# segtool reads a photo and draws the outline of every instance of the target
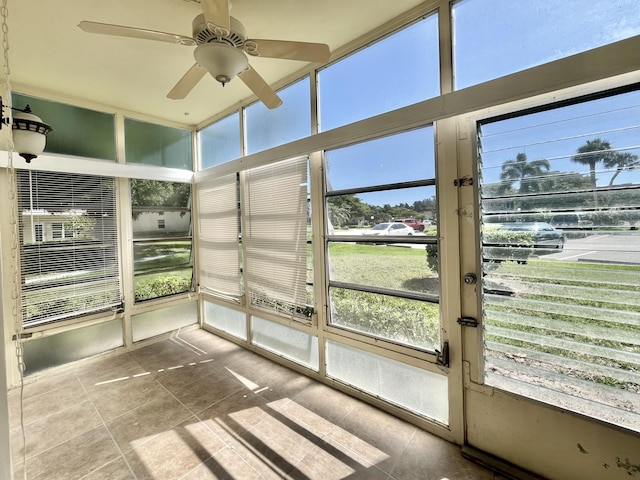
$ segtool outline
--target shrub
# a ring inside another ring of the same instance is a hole
[[[166,276],[168,277],[159,277],[149,280],[143,279],[136,282],[135,293],[135,301],[141,301],[180,293],[191,290],[192,282],[190,277]]]
[[[430,347],[439,346],[440,328],[439,305],[427,302],[417,301],[377,294],[343,289],[332,289],[331,299],[335,322],[340,325],[377,336],[418,346]]]
[[[429,267],[434,273],[438,273],[438,245],[426,245],[426,257],[427,263]]]
[[[533,252],[533,234],[529,232],[501,230],[491,230],[484,233],[484,238],[483,238],[485,257],[498,262],[507,260],[516,261],[520,263],[526,262]]]

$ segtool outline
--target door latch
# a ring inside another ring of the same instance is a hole
[[[457,323],[462,326],[474,327],[478,327],[479,323],[477,319],[470,317],[462,317],[457,320]]]
[[[442,351],[435,349],[436,355],[436,363],[441,366],[448,368],[450,366],[449,351],[449,342],[445,340],[442,347]]]
[[[469,176],[466,176],[456,179],[455,178],[453,183],[455,187],[472,186],[473,186],[474,182],[474,181],[473,177]]]

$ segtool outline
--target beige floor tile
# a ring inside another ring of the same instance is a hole
[[[265,387],[264,380],[267,376],[275,371],[279,364],[251,352],[247,352],[251,355],[239,355],[230,363],[226,365],[224,370],[233,376],[240,376],[252,382],[260,387]]]
[[[364,403],[339,391],[333,389],[326,385],[319,383],[313,383],[292,399],[301,406],[314,413],[333,423],[337,423],[343,420],[354,408],[357,408]]]
[[[182,480],[227,480],[231,479],[254,480],[279,480],[286,477],[280,474],[271,466],[259,461],[252,463],[246,461],[246,459],[240,456],[235,449],[227,447],[205,462],[185,476]]]
[[[202,378],[212,374],[216,371],[210,364],[209,360],[200,360],[198,359],[183,366],[169,370],[164,370],[160,372],[156,372],[154,375],[157,381],[163,385],[166,389],[173,393]]]
[[[201,422],[193,417],[180,425],[160,433],[147,442],[137,445],[126,454],[126,458],[138,479],[175,479],[180,478],[191,471],[226,447],[225,443],[207,427],[206,423]]]
[[[273,370],[260,380],[261,387],[260,394],[264,397],[270,400],[276,400],[284,398],[292,398],[299,394],[310,386],[318,383],[314,380],[283,366],[277,365]]]
[[[269,415],[266,411],[266,400],[260,396],[254,393],[238,392],[227,397],[202,411],[197,414],[198,418],[204,421],[208,421],[209,427],[226,442],[232,444],[243,434],[259,423]]]
[[[323,448],[315,448],[300,462],[296,466],[296,470],[306,478],[313,479],[331,480],[360,478],[370,480],[385,480],[389,478],[389,474],[370,464],[364,464],[353,460],[352,458],[338,454],[330,448],[325,447]]]
[[[459,447],[444,440],[421,430],[416,430],[415,434],[410,440],[406,448],[399,456],[391,473],[397,480],[438,480],[445,478],[460,480],[493,480],[495,474],[462,457]]]
[[[75,377],[63,376],[57,388],[52,388],[56,385],[53,377],[47,379],[48,388],[44,389],[37,389],[33,384],[32,392],[42,391],[42,393],[29,395],[25,392],[22,405],[25,426],[45,416],[66,409],[75,404],[80,404],[88,399],[85,391],[79,381]],[[20,425],[20,397],[19,390],[16,389],[11,391],[9,398],[9,419],[12,430]]]
[[[129,466],[123,457],[118,457],[118,458],[88,475],[81,480],[134,480],[136,479]]]
[[[80,366],[76,371],[76,375],[87,391],[94,389],[105,383],[114,381],[120,378],[127,377],[131,377],[145,372],[145,370],[127,354],[120,354],[122,355],[107,356],[99,360]]]
[[[103,424],[92,403],[87,400],[80,404],[71,406],[65,410],[57,411],[25,426],[25,439],[23,439],[21,427],[11,431],[11,439],[14,462],[22,461],[24,441],[26,438],[26,445],[27,459],[67,441]]]
[[[141,377],[121,377],[117,380],[96,386],[89,392],[89,396],[95,404],[106,423],[107,422],[134,409],[139,407],[159,396],[165,395],[166,391],[155,379],[154,377],[149,375]]]
[[[224,399],[230,395],[243,391],[247,392],[247,388],[237,379],[224,374],[218,371],[214,372],[202,377],[198,380],[173,393],[175,397],[194,413],[197,413]]]
[[[194,360],[197,356],[186,348],[170,340],[166,340],[139,349],[134,351],[129,354],[136,362],[146,370],[152,373],[156,373],[161,370],[165,370],[186,365]]]
[[[39,376],[31,377],[29,376],[24,378],[24,399],[29,398],[54,390],[66,387],[77,383],[75,372],[66,372],[57,374],[45,373]],[[11,394],[19,394],[19,388],[11,389]]]
[[[360,402],[343,418],[329,434],[332,439],[365,457],[379,468],[387,472],[391,473],[396,461],[418,428],[367,404]],[[374,455],[375,461],[368,455]],[[386,457],[378,459],[382,455]]]
[[[99,427],[83,434],[69,441],[48,450],[32,458],[27,461],[27,472],[29,480],[69,480],[80,479],[120,457],[120,453],[108,432],[104,427]]]
[[[118,445],[123,452],[127,452],[136,446],[152,439],[155,435],[171,429],[191,416],[191,413],[172,396],[169,393],[156,397],[138,408],[107,422],[107,427]]]

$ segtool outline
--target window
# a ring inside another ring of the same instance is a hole
[[[479,125],[482,237],[485,383],[640,432],[638,389],[640,382],[640,203],[640,90],[582,99],[571,105],[552,105],[542,112],[522,112],[509,117],[484,120]]]
[[[190,131],[153,124],[131,119],[125,117],[125,150],[127,163],[132,163],[190,170],[193,170],[192,151],[192,135]]]
[[[192,290],[192,269],[193,265],[192,248],[191,204],[191,185],[184,183],[131,179],[130,183],[131,191],[133,239],[135,298],[137,302],[184,292]]]
[[[241,143],[240,132],[239,113],[236,112],[206,127],[198,132],[200,155],[199,154],[200,169],[204,169],[229,161],[233,160],[241,156]]]
[[[53,131],[47,135],[45,152],[71,155],[115,161],[116,157],[115,124],[115,115],[19,94],[12,93],[13,106],[23,108],[28,104],[35,113],[46,123],[55,124]],[[91,139],[91,141],[78,141],[78,139]]]
[[[283,101],[282,105],[275,109],[269,109],[261,102],[256,102],[245,108],[246,126],[246,153],[250,154],[290,142],[311,135],[310,95],[309,76],[279,91],[278,94]]]
[[[244,264],[251,305],[290,316],[307,317],[310,309],[307,303],[307,220],[308,216],[307,197],[307,157],[302,157],[248,170],[245,174],[245,182],[243,195],[245,218],[242,234],[242,239],[246,254]]]
[[[330,151],[325,154],[327,221],[329,227],[327,247],[331,325],[393,342],[431,350],[440,347],[440,325],[437,226],[427,225],[437,219],[435,177],[435,152],[433,128],[431,126]],[[392,219],[423,218],[421,230]]]
[[[22,312],[25,327],[37,325],[108,310],[120,306],[122,301],[119,278],[115,183],[113,178],[86,175],[20,170],[17,175],[21,254]]]
[[[519,0],[464,0],[453,3],[452,10],[454,29],[454,59],[455,87],[459,89],[582,52],[640,34],[640,4],[635,0],[611,0],[604,2],[596,2],[589,0],[565,0],[560,2]]]
[[[327,67],[319,72],[319,102],[320,130],[325,131],[396,109],[439,95],[440,88],[438,41],[438,18],[436,13],[427,17]]]

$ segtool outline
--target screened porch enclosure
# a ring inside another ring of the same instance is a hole
[[[635,52],[640,51],[640,5],[633,0],[605,2],[567,1],[550,14],[550,2],[498,2],[494,0],[430,0],[338,50],[327,65],[310,64],[275,85],[283,107],[272,110],[250,97],[194,126],[65,97],[25,87],[12,95],[15,102],[29,102],[55,129],[44,153],[28,165],[15,155],[0,158],[0,193],[8,193],[0,211],[2,298],[8,382],[13,388],[107,360],[131,357],[207,332],[207,343],[225,347],[222,375],[229,375],[251,394],[264,387],[258,373],[234,375],[234,354],[258,365],[256,354],[318,382],[469,450],[495,467],[557,480],[620,480],[640,464],[640,208],[640,73]],[[155,378],[190,365],[179,362],[130,374]],[[21,379],[13,353],[16,339],[27,369]],[[142,410],[159,398],[137,396]],[[73,132],[84,132],[94,140],[84,145]],[[179,345],[199,357],[198,343]],[[409,480],[416,471],[395,473]],[[166,431],[180,431],[180,421]]]

